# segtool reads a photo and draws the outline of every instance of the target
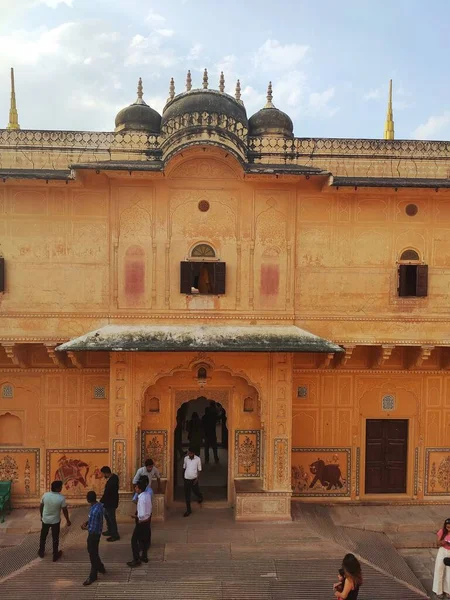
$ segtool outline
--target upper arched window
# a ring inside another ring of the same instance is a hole
[[[420,258],[418,252],[412,249],[407,249],[402,252],[400,257],[400,261],[420,261]]]
[[[209,259],[216,258],[216,253],[214,249],[210,245],[205,243],[202,243],[197,245],[192,249],[191,254],[191,258],[205,259]]]

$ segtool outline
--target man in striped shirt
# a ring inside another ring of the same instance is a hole
[[[99,572],[103,574],[107,572],[99,556],[99,544],[102,532],[104,512],[103,505],[97,501],[96,493],[90,490],[87,494],[87,501],[91,506],[88,517],[88,521],[82,524],[81,528],[88,531],[87,546],[91,564],[91,570],[89,576],[83,583],[84,586],[89,586],[97,580],[97,575]]]

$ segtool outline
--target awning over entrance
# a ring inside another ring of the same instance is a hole
[[[141,351],[150,352],[183,351],[234,352],[310,352],[329,353],[342,352],[342,347],[295,326],[201,326],[115,325],[108,325],[62,344],[56,349],[62,351]]]

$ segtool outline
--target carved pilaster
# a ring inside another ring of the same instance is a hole
[[[84,368],[84,366],[81,360],[81,357],[79,353],[71,351],[68,351],[67,354],[71,362],[74,367],[80,369]]]
[[[424,345],[416,349],[414,353],[415,355],[412,360],[410,364],[410,368],[415,369],[413,368],[418,368],[422,367],[424,362],[428,360],[431,354],[435,347],[430,345]]]
[[[131,357],[125,353],[115,353],[111,356],[110,379],[109,429],[110,449],[113,464],[116,471],[120,468],[120,485],[122,490],[129,490],[136,458],[131,455],[130,450],[133,446],[135,428],[139,425],[139,421],[135,421],[133,413],[131,381]]]
[[[385,344],[378,347],[377,346],[375,359],[373,364],[373,368],[379,368],[383,366],[390,358],[393,351],[396,345],[389,344]]]
[[[156,302],[157,294],[156,284],[157,270],[157,245],[154,241],[152,244],[152,305]]]
[[[165,306],[169,308],[170,302],[170,242],[168,241],[165,245]]]
[[[237,256],[236,279],[236,306],[239,307],[241,300],[241,266],[242,254],[241,243],[237,241],[236,248]]]
[[[250,244],[249,269],[250,276],[249,277],[249,306],[252,310],[254,307],[254,258],[255,244],[253,240]]]
[[[13,364],[23,369],[27,368],[27,365],[24,359],[22,350],[16,344],[12,343],[2,342],[1,346],[2,345],[4,349],[6,354]]]

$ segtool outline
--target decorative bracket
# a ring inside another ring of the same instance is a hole
[[[373,367],[382,367],[389,359],[396,345],[388,344],[384,344],[377,348],[377,355]]]
[[[343,346],[344,350],[344,353],[341,353],[338,357],[338,367],[345,366],[350,359],[351,359],[353,352],[356,347],[356,345],[345,345]]]
[[[419,347],[419,348],[415,358],[412,362],[410,368],[420,368],[426,360],[428,360],[431,354],[435,347],[430,345],[426,345]]]
[[[16,344],[3,342],[2,345],[4,349],[6,354],[13,364],[25,370],[27,367],[22,357],[22,354],[19,347]]]
[[[332,361],[334,357],[334,353],[326,353],[320,358],[320,362],[319,363],[318,368],[322,369],[326,369],[329,368]]]
[[[67,351],[67,355],[69,358],[73,366],[79,369],[83,369],[84,367],[80,359],[80,356],[75,352],[71,351]]]
[[[60,368],[65,368],[65,364],[64,363],[62,354],[58,352],[56,352],[56,346],[53,344],[44,344],[47,350],[47,353],[50,358],[55,365],[56,366]]]

